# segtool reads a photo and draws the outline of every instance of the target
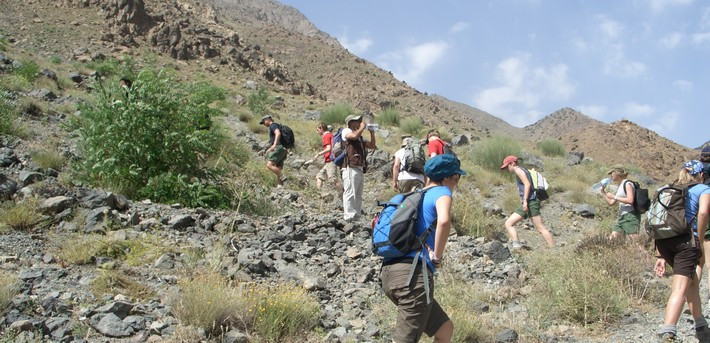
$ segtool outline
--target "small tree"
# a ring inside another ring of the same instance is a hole
[[[248,99],[248,106],[249,108],[255,116],[259,116],[266,111],[267,107],[270,103],[269,94],[267,90],[262,86],[257,89],[258,90],[249,94]]]

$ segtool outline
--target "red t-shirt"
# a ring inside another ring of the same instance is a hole
[[[445,143],[440,139],[436,139],[431,141],[428,143],[428,151],[427,156],[430,157],[432,153],[437,153],[435,154],[440,155],[444,153],[443,148]]]
[[[322,146],[324,150],[328,145],[330,145],[332,150],[333,146],[333,135],[331,132],[327,132],[323,134],[323,144]],[[325,163],[331,162],[330,156],[332,152],[327,152],[325,155]]]

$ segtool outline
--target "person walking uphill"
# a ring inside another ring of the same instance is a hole
[[[687,233],[668,238],[655,240],[657,258],[654,269],[657,276],[662,277],[666,270],[666,263],[673,268],[672,290],[667,303],[663,324],[658,331],[660,343],[676,342],[677,324],[686,301],[694,320],[695,334],[699,342],[706,343],[710,342],[710,330],[702,312],[701,299],[699,294],[700,272],[702,265],[701,256],[703,252],[704,238],[710,210],[710,188],[702,184],[703,164],[699,161],[693,160],[685,163],[679,174],[676,185],[682,187],[688,187],[685,203],[685,219],[692,230]]]
[[[609,239],[615,239],[625,235],[632,239],[636,243],[640,244],[638,240],[640,225],[640,215],[635,209],[633,205],[635,196],[634,194],[635,184],[627,179],[628,173],[623,167],[614,167],[607,173],[611,175],[611,181],[620,184],[615,195],[606,191],[604,187],[600,188],[600,193],[604,196],[604,200],[610,205],[619,204],[619,217],[612,229]]]
[[[423,150],[417,141],[409,137],[404,137],[400,148],[394,155],[394,161],[392,171],[393,185],[393,189],[400,193],[410,192],[423,187],[425,182],[425,178],[423,174],[423,169],[426,159]]]
[[[356,220],[360,216],[362,204],[362,195],[364,188],[364,176],[367,166],[367,149],[376,149],[376,141],[374,131],[370,129],[370,141],[366,141],[361,137],[366,128],[366,124],[362,119],[362,115],[351,115],[346,118],[346,127],[342,132],[346,146],[346,156],[343,162],[341,171],[344,189],[343,196],[343,203],[344,219],[349,222]]]
[[[397,343],[407,343],[418,342],[423,332],[434,337],[434,342],[451,342],[454,326],[448,316],[434,298],[434,280],[432,275],[442,263],[451,225],[451,212],[453,192],[457,185],[461,176],[467,173],[460,169],[460,161],[453,155],[439,155],[432,158],[425,164],[424,171],[429,180],[419,208],[419,215],[416,225],[416,235],[422,235],[430,226],[434,229],[426,238],[424,244],[428,253],[427,257],[414,251],[402,258],[385,260],[382,267],[381,276],[382,287],[387,297],[396,305],[398,310],[395,329],[392,339]],[[414,256],[421,256],[426,262],[426,267],[421,263],[417,263],[411,278],[409,276]],[[431,270],[426,281],[423,277],[423,267]]]
[[[259,123],[269,128],[269,147],[266,151],[267,155],[267,168],[275,174],[277,186],[281,186],[285,179],[282,174],[283,166],[288,154],[287,150],[282,143],[282,135],[281,126],[273,121],[271,115],[267,115],[262,117]]]
[[[537,198],[532,186],[532,179],[529,171],[518,165],[518,158],[515,156],[507,156],[499,169],[506,170],[510,173],[515,175],[516,182],[521,200],[521,205],[505,222],[505,226],[512,243],[514,249],[518,249],[522,248],[515,225],[525,219],[530,218],[534,226],[551,248],[555,243],[553,236],[543,223],[540,210],[541,204]]]
[[[317,128],[317,132],[322,136],[322,144],[323,150],[320,151],[315,155],[314,160],[316,160],[319,156],[324,155],[324,166],[321,168],[316,177],[316,185],[319,191],[321,190],[324,181],[331,181],[334,189],[339,189],[338,183],[336,180],[336,175],[337,167],[331,159],[331,152],[333,148],[333,134],[327,128],[328,126],[324,123],[320,123]]]

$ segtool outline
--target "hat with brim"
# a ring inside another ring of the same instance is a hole
[[[623,174],[626,174],[627,172],[625,168],[618,166],[614,167],[613,167],[609,170],[608,170],[607,174],[609,174],[609,175],[616,171],[617,172],[619,172]]]
[[[405,147],[412,139],[411,137],[404,137],[401,144],[401,147]]]
[[[262,117],[259,123],[261,125],[263,125],[266,120],[268,119],[272,119],[271,115],[266,115]]]
[[[504,160],[502,165],[501,165],[500,169],[504,169],[508,167],[510,164],[518,161],[518,158],[515,156],[510,155],[512,156],[507,156]]]
[[[345,121],[346,123],[347,124],[352,121],[357,121],[361,120],[362,116],[363,115],[351,115],[347,117]]]
[[[704,167],[703,163],[697,160],[689,160],[691,161],[687,161],[684,165],[684,167],[689,174],[692,175],[696,175],[701,173],[704,171]]]
[[[458,174],[464,176],[468,174],[460,168],[460,162],[458,158],[450,154],[441,154],[433,157],[427,161],[424,167],[424,172],[426,176],[435,181],[442,180],[453,175]]]
[[[701,157],[710,157],[710,145],[704,147],[701,152]]]

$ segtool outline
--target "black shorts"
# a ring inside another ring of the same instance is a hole
[[[683,235],[655,241],[656,246],[660,254],[673,269],[673,274],[686,276],[692,278],[695,273],[695,269],[702,255],[700,249],[698,240],[694,235],[692,238],[695,243],[693,247],[691,239],[688,235]]]

